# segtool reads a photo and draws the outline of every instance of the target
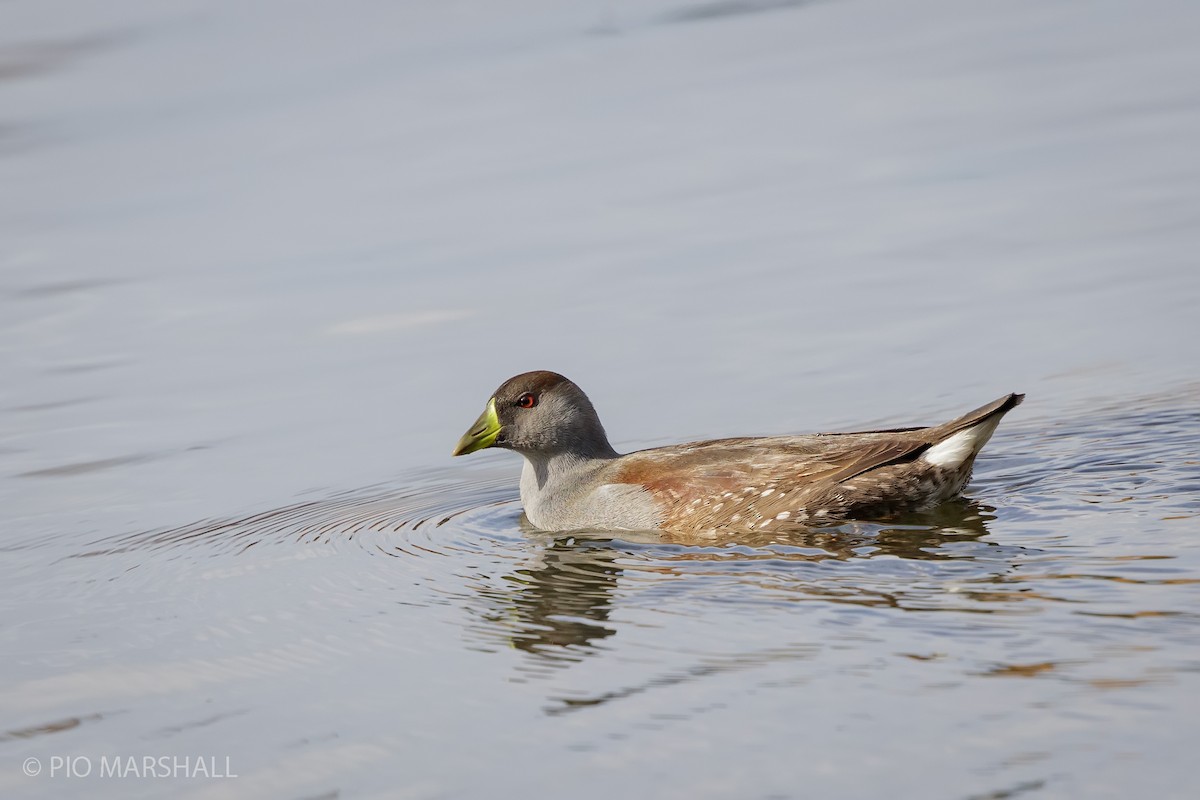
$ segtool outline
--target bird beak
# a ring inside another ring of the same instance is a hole
[[[495,406],[495,397],[489,400],[485,410],[458,442],[451,456],[457,456],[470,453],[490,447],[495,443],[501,429]]]

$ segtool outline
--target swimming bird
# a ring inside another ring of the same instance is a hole
[[[927,507],[958,494],[969,480],[975,457],[990,438],[1002,417],[1025,398],[1015,392],[941,425],[857,432],[723,439],[686,443],[620,454],[611,446],[592,402],[575,383],[554,372],[536,370],[506,380],[490,398],[483,413],[461,438],[452,454],[458,456],[490,447],[510,448],[525,457],[519,492],[529,523],[542,530],[603,529],[697,531],[723,529],[751,531],[847,519],[870,519],[896,512]]]

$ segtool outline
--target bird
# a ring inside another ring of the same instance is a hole
[[[838,433],[730,438],[684,443],[620,454],[612,446],[592,402],[576,384],[557,372],[538,370],[511,377],[494,392],[481,415],[457,443],[453,457],[492,447],[512,450],[524,457],[519,491],[526,518],[536,528],[547,531],[593,530],[754,531],[872,519],[929,507],[958,494],[968,482],[976,456],[991,437],[1002,417],[1025,398],[1013,392],[951,421],[932,426]]]

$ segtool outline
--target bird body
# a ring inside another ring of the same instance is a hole
[[[557,373],[533,372],[514,377],[500,387],[477,422],[459,442],[455,456],[493,445],[516,450],[526,458],[519,487],[526,516],[535,527],[548,530],[597,529],[664,529],[682,531],[725,529],[753,531],[851,518],[868,518],[929,506],[958,494],[969,480],[975,457],[991,436],[1003,415],[1021,402],[1023,395],[1013,393],[949,422],[936,426],[859,432],[721,439],[661,447],[620,455],[611,447],[590,401],[576,385]]]

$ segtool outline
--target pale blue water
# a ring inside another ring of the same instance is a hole
[[[0,796],[6,797],[867,797],[924,798],[1196,796],[1191,757],[1200,731],[1200,375],[1197,366],[1200,229],[1199,11],[1187,2],[518,3],[41,3],[23,0],[0,5]],[[968,500],[894,524],[851,523],[810,534],[704,542],[647,534],[553,537],[522,524],[511,453],[450,460],[449,449],[503,379],[530,368],[558,369],[589,391],[619,449],[699,438],[938,422],[1012,390],[1028,393],[981,457]],[[237,778],[99,776],[101,758],[226,757]],[[96,774],[70,777],[53,759],[92,763]]]

